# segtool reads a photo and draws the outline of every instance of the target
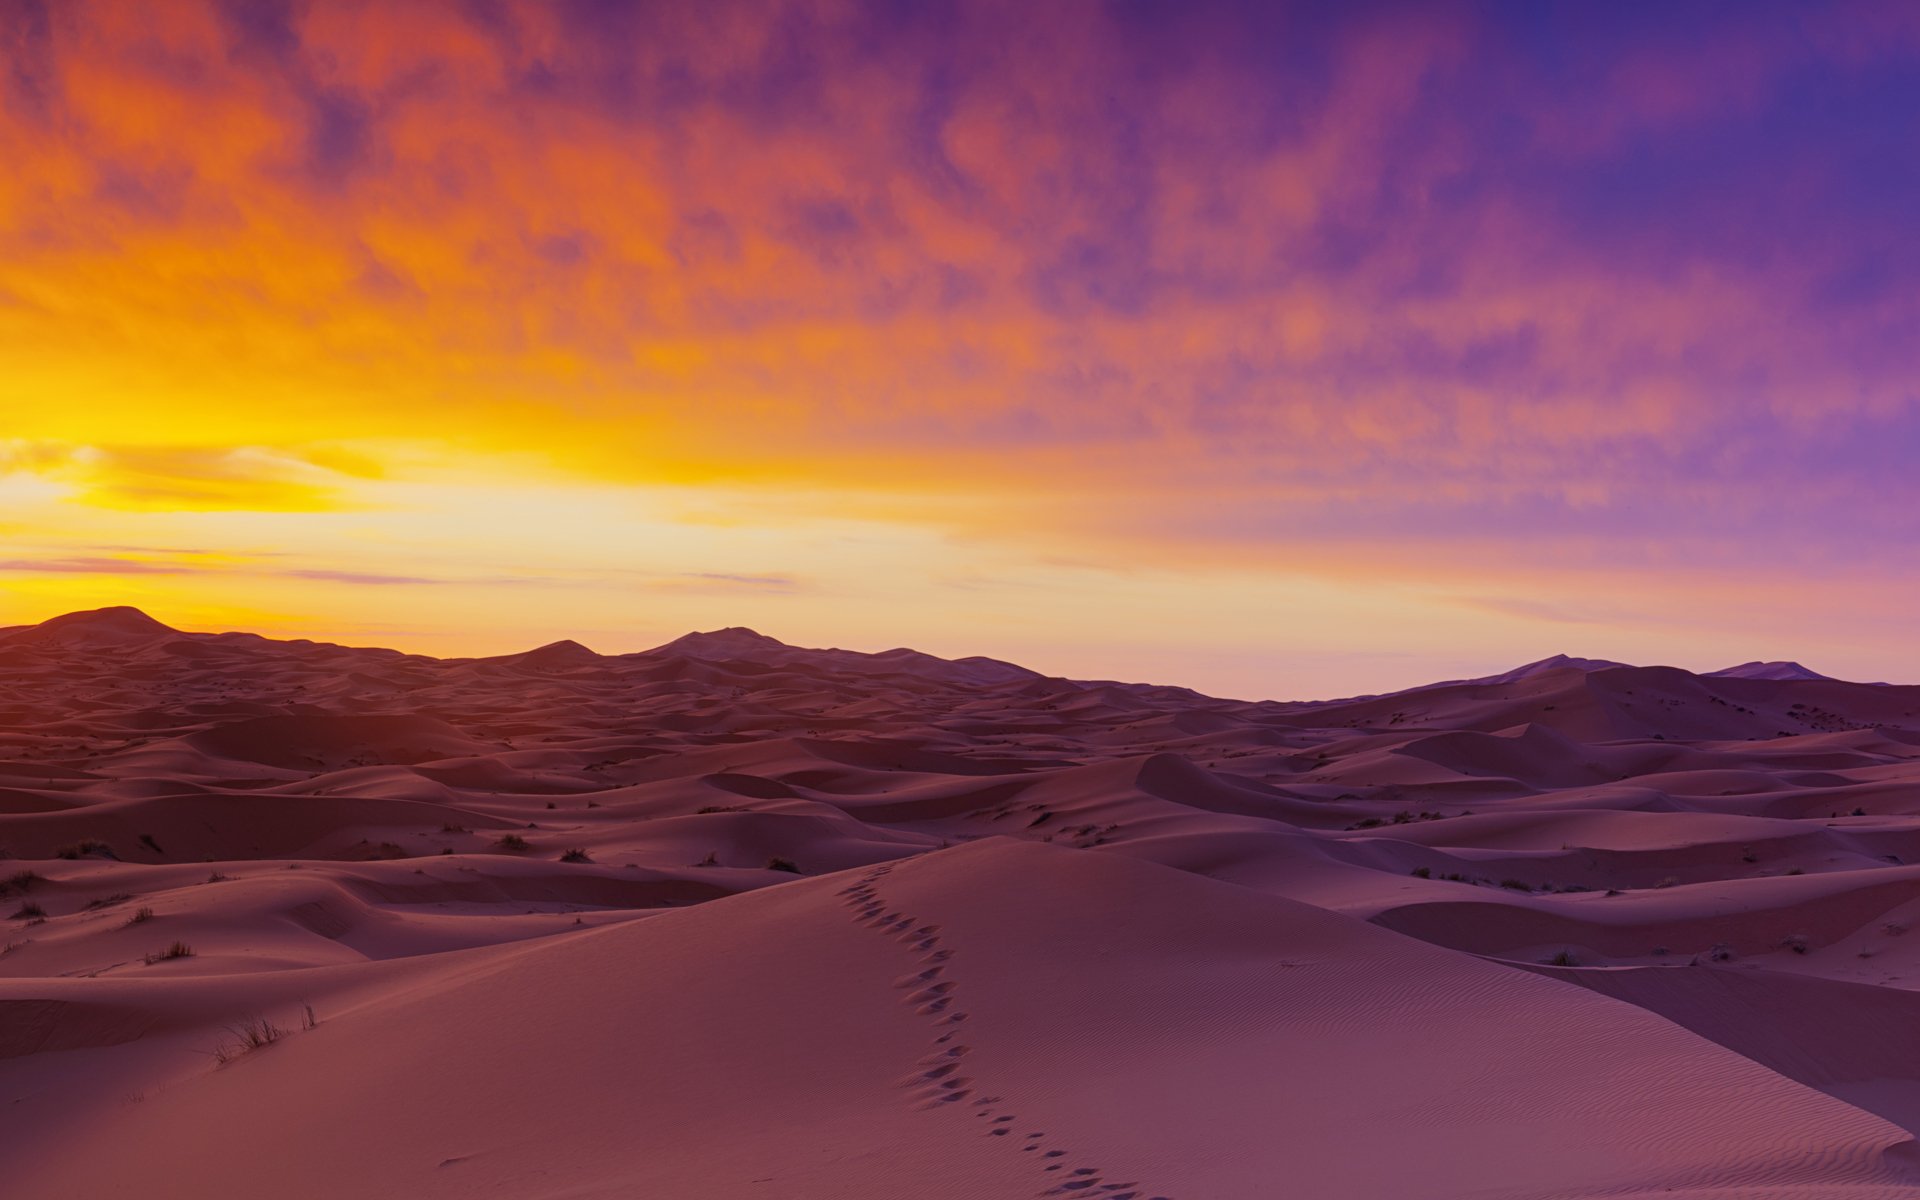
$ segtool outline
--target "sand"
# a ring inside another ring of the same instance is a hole
[[[180,633],[127,608],[0,631],[0,1191],[13,1200],[61,1197],[1153,1198],[1920,1197],[1920,801],[1920,689],[1832,680],[1790,663],[1746,664],[1712,675],[1570,658],[1384,696],[1320,703],[1230,702],[1175,688],[1052,679],[997,660],[800,649],[739,628],[692,635],[641,654],[603,656],[570,641],[494,659],[447,660],[237,634]]]

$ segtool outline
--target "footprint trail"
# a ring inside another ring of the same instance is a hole
[[[1072,1164],[1070,1152],[1052,1144],[1045,1130],[1028,1129],[1016,1114],[1006,1111],[1005,1096],[984,1093],[967,1068],[973,1047],[958,1039],[970,1014],[959,1005],[959,983],[952,973],[953,950],[941,945],[940,927],[890,908],[879,887],[894,865],[884,864],[873,868],[839,894],[855,923],[891,938],[916,957],[910,970],[893,981],[902,1002],[927,1021],[931,1032],[927,1051],[915,1062],[913,1071],[898,1081],[917,1110],[971,1112],[982,1128],[981,1136],[1029,1156],[1042,1177],[1039,1197],[1095,1197],[1101,1200],[1172,1200],[1169,1196],[1145,1191],[1137,1182],[1112,1180],[1098,1167]]]

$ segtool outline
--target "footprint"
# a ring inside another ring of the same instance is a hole
[[[874,886],[891,867],[875,868],[864,882],[842,891],[855,923],[887,933],[919,954],[919,969],[893,979],[893,986],[905,993],[900,999],[941,1029],[968,1021],[970,1013],[952,1009],[958,988],[957,981],[943,977],[955,951],[939,946],[940,925],[916,922],[916,918],[888,907]],[[990,1137],[1008,1137],[1016,1131],[1016,1115],[995,1113],[1005,1097],[997,1095],[973,1096],[973,1079],[959,1074],[963,1059],[972,1052],[972,1046],[952,1043],[958,1031],[949,1028],[930,1039],[935,1049],[917,1059],[920,1070],[901,1079],[897,1085],[912,1092],[914,1111],[926,1111],[970,1100],[977,1117],[990,1122],[984,1132]],[[1019,1149],[1048,1161],[1041,1168],[1044,1173],[1069,1173],[1041,1196],[1093,1197],[1099,1195],[1105,1200],[1139,1200],[1141,1193],[1133,1182],[1102,1182],[1096,1167],[1066,1168],[1064,1149],[1043,1149],[1045,1132],[1032,1130],[1021,1137]],[[1169,1200],[1161,1195],[1149,1200]]]

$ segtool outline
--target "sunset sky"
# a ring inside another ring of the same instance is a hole
[[[0,2],[0,625],[123,602],[187,629],[235,628],[444,654],[504,653],[569,636],[609,653],[739,624],[800,644],[998,655],[1053,673],[1180,683],[1227,695],[1307,699],[1498,670],[1554,651],[1706,669],[1776,657],[1857,679],[1920,679],[1920,4],[1885,4],[518,3]]]

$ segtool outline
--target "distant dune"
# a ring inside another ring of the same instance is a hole
[[[691,634],[644,653],[605,656],[569,640],[502,657],[448,660],[235,633],[186,634],[122,607],[0,631],[0,1191],[10,1200],[110,1197],[998,1198],[1421,1200],[1636,1197],[1853,1200],[1920,1193],[1920,687],[1839,682],[1792,663],[1750,663],[1707,674],[1560,656],[1489,677],[1333,702],[1241,702],[1165,687],[1052,679],[1000,660],[797,648],[743,628]]]

